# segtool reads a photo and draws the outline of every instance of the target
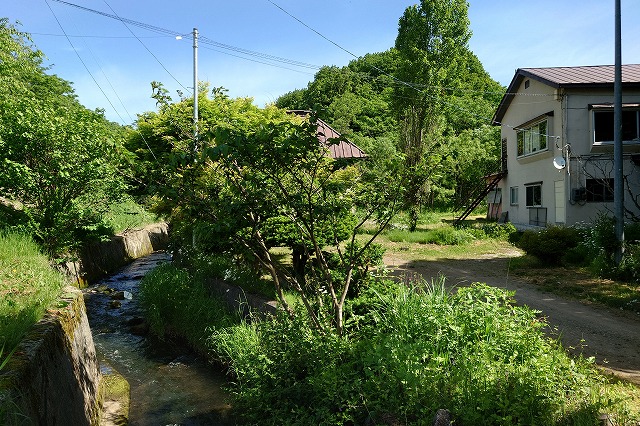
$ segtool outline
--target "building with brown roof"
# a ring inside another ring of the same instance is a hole
[[[503,148],[502,178],[498,185],[501,196],[501,211],[508,214],[508,220],[521,228],[559,224],[566,225],[593,221],[600,212],[613,213],[613,100],[614,66],[599,66],[538,68],[523,68],[517,70],[493,118],[493,125],[500,125]],[[623,108],[622,122],[625,187],[625,208],[629,216],[640,216],[640,63],[622,66]]]
[[[345,138],[322,119],[317,118],[317,136],[320,143],[324,146],[328,148],[331,158],[338,160],[352,160],[363,159],[367,157],[363,150],[354,143]],[[305,110],[291,110],[288,112],[305,118],[310,116],[312,112]]]

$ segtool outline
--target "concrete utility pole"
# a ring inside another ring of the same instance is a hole
[[[198,32],[197,28],[193,28],[193,83],[194,91],[193,95],[194,111],[193,115],[194,129],[194,153],[198,148],[197,144],[198,136],[198,72],[197,74],[198,66],[198,57],[197,53],[198,49]]]
[[[622,65],[621,44],[621,0],[615,0],[615,68],[614,91],[614,197],[615,231],[616,237],[618,244],[615,255],[616,264],[620,264],[622,260],[624,249],[624,189],[622,129],[622,73],[621,69]]]

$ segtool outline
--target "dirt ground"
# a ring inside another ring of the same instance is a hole
[[[515,249],[514,252],[480,256],[479,258],[465,259],[409,260],[398,252],[386,252],[385,263],[394,275],[407,277],[420,276],[428,280],[444,275],[449,286],[460,286],[469,285],[474,282],[482,282],[490,285],[515,291],[515,297],[518,303],[539,311],[547,318],[549,325],[549,333],[560,338],[565,348],[574,354],[582,354],[587,357],[594,356],[598,365],[608,372],[632,382],[640,385],[640,316],[634,314],[592,304],[586,304],[542,291],[539,287],[511,274],[509,269],[510,259],[519,254]]]

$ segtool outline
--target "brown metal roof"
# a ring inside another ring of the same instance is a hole
[[[333,159],[349,159],[366,158],[367,156],[362,149],[352,142],[345,138],[338,132],[321,119],[317,119],[317,136],[320,143],[324,146],[328,148]],[[310,111],[298,110],[291,110],[290,113],[305,117],[310,116]],[[337,143],[333,142],[339,138],[343,138]]]
[[[523,68],[519,70],[523,73],[547,82],[551,83],[557,87],[571,85],[586,85],[613,84],[615,68],[614,65],[604,65],[600,66],[557,67],[547,68]],[[640,83],[640,64],[622,65],[622,83]]]
[[[599,66],[559,67],[543,68],[518,68],[492,120],[493,125],[500,123],[521,82],[527,77],[541,82],[555,88],[613,88],[615,65],[601,65]],[[622,78],[623,90],[627,87],[640,87],[640,64],[622,65]]]

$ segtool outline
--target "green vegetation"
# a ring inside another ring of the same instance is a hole
[[[7,213],[7,205],[3,206],[5,218],[32,235],[51,256],[62,255],[77,248],[82,242],[108,233],[109,229],[102,222],[98,212],[122,195],[125,188],[124,175],[119,167],[124,164],[125,155],[122,149],[126,129],[106,120],[101,111],[89,111],[77,101],[70,83],[54,75],[47,74],[48,68],[43,65],[44,54],[32,46],[28,34],[21,32],[4,17],[0,22],[0,133],[0,196],[10,201],[9,205],[20,208],[19,212]]]
[[[205,337],[212,357],[228,366],[232,379],[236,411],[247,423],[276,424],[387,424],[397,422],[410,425],[427,423],[439,408],[447,408],[456,422],[481,425],[510,424],[552,425],[557,424],[596,425],[599,413],[607,412],[619,424],[628,424],[639,419],[637,412],[632,412],[626,402],[630,391],[626,386],[610,384],[594,368],[591,360],[569,358],[558,343],[543,336],[545,324],[531,309],[515,306],[511,293],[479,284],[449,294],[442,283],[415,283],[410,287],[383,281],[372,284],[348,304],[344,335],[322,332],[301,316],[291,317],[284,312],[270,320],[232,323],[220,308],[203,305],[201,285],[183,271],[168,265],[148,279],[155,283],[149,291],[163,293],[173,278],[180,287],[179,293],[164,294],[183,315],[175,316],[176,309],[156,299],[151,306],[189,328],[199,327],[198,347]],[[193,317],[187,310],[195,310],[209,315]]]
[[[32,324],[38,321],[49,307],[55,304],[59,296],[65,280],[62,275],[51,268],[47,256],[43,254],[30,237],[21,234],[9,233],[0,233],[0,345],[6,355],[16,346]]]
[[[158,216],[145,210],[142,206],[137,203],[130,197],[126,197],[123,201],[111,203],[108,207],[107,211],[103,214],[103,222],[115,233],[119,233],[129,229],[136,229],[159,221]]]

